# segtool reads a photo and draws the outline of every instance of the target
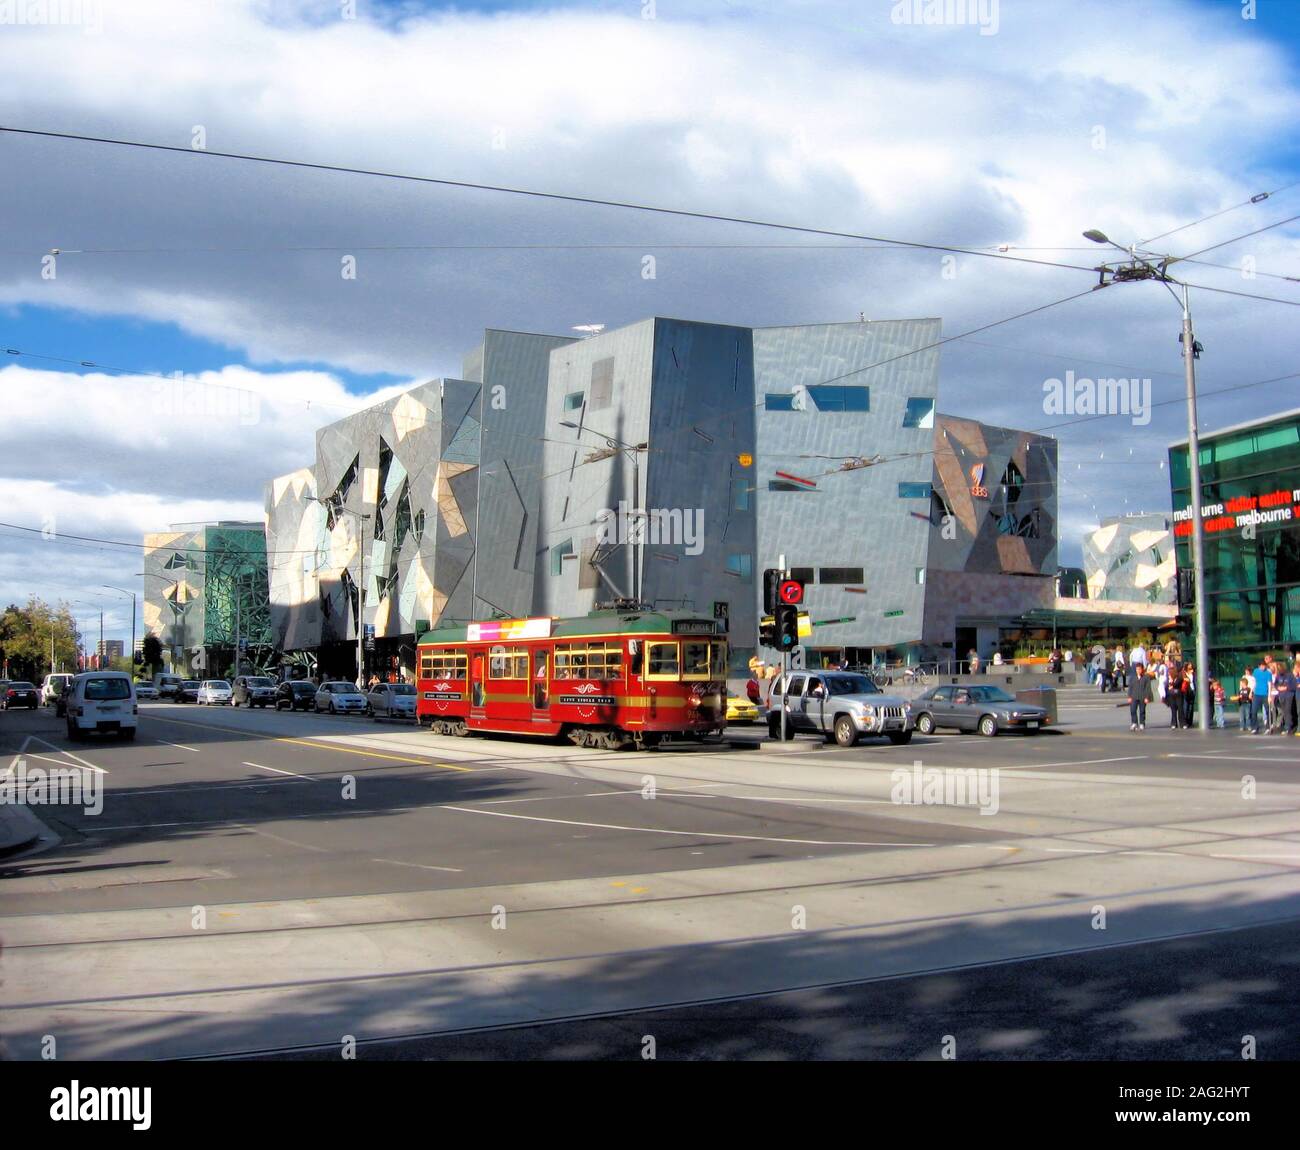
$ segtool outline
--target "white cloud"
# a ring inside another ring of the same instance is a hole
[[[109,1],[98,36],[65,27],[6,29],[0,39],[0,98],[9,124],[189,145],[196,124],[206,131],[207,147],[668,205],[962,245],[1079,248],[1082,229],[1099,226],[1122,241],[1156,234],[1286,180],[1270,167],[1291,130],[1297,83],[1262,27],[1206,6],[1001,0],[998,33],[892,24],[889,0],[775,4],[659,3],[655,21],[625,9],[383,14],[362,1],[359,21],[342,21],[329,3]],[[258,423],[242,427],[239,395],[207,419],[173,414],[155,380],[0,371],[0,473],[53,488],[23,495],[58,502],[61,522],[96,521],[113,537],[175,518],[170,503],[260,506],[260,482],[311,459],[313,428],[359,403],[328,373],[271,373],[273,365],[304,362],[418,378],[454,374],[484,325],[561,332],[578,322],[623,323],[656,313],[752,324],[939,314],[949,334],[1088,287],[1089,275],[959,257],[956,278],[944,279],[938,252],[680,251],[669,243],[801,243],[795,235],[333,174],[0,135],[0,196],[11,224],[0,260],[0,332],[21,346],[14,307],[34,303],[94,316],[164,321],[240,352],[266,371],[226,368],[208,382],[249,388],[258,402]],[[1155,380],[1155,400],[1178,398],[1177,312],[1160,288],[1130,284],[986,334],[983,341],[1089,360],[1120,362]],[[1142,432],[1101,422],[1062,432],[1062,520],[1072,526],[1134,498],[1151,508],[1167,498],[1167,478],[1155,465],[1182,418],[1173,402]],[[1207,391],[1295,368],[1295,329],[1283,307],[1199,293],[1195,303]],[[1028,427],[1043,426],[1041,382],[1069,364],[955,343],[942,352],[942,408]],[[1206,258],[1285,272],[1296,266],[1295,230],[1274,231]],[[1163,241],[1186,252],[1289,214],[1279,199]],[[1206,425],[1277,407],[1275,389],[1205,403]],[[1288,295],[1291,286],[1189,264],[1187,278],[1241,290]],[[1130,436],[1151,467],[1099,467],[1105,443]],[[1092,248],[1024,253],[1089,266],[1104,255]],[[40,254],[62,247],[55,281],[40,278]],[[632,249],[509,248],[619,242]],[[657,280],[640,278],[642,253],[658,255]],[[356,255],[358,279],[340,277],[342,255]]]

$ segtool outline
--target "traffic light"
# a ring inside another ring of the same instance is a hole
[[[782,572],[777,569],[765,569],[763,575],[763,611],[770,615],[774,610],[778,602],[778,588],[782,578]]]
[[[773,648],[778,648],[776,620],[768,616],[760,621],[759,641],[762,646]]]
[[[783,651],[791,650],[799,645],[798,622],[799,611],[797,605],[777,604],[775,619],[778,643],[778,648]]]

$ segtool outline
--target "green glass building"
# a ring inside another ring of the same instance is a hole
[[[1300,652],[1300,408],[1201,436],[1200,444],[1209,653],[1214,672],[1229,689],[1248,665],[1256,665],[1262,655]],[[1191,496],[1187,439],[1170,446],[1169,455],[1176,552],[1180,581],[1191,587]]]

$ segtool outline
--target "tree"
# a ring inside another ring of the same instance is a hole
[[[23,608],[11,603],[0,615],[0,666],[7,677],[39,681],[47,671],[51,671],[51,648],[55,667],[75,671],[79,638],[70,607],[65,602],[53,607],[33,596]]]
[[[163,664],[163,651],[161,643],[158,637],[152,634],[146,634],[142,642],[142,660],[147,676],[152,677]]]

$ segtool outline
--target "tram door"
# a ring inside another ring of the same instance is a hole
[[[532,716],[533,720],[549,721],[549,650],[534,648],[531,659],[532,705]]]
[[[474,718],[484,718],[485,687],[484,678],[484,655],[479,651],[471,656],[468,673],[469,678],[468,687],[470,698],[470,715]]]

